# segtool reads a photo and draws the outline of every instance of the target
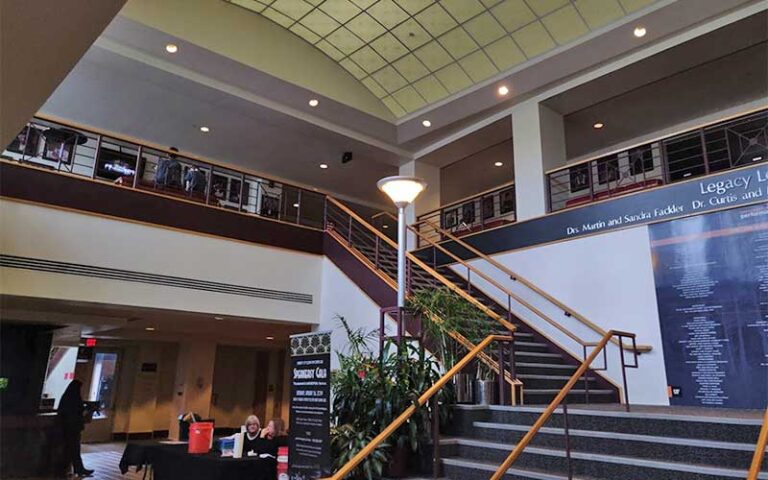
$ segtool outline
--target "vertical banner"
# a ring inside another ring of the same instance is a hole
[[[653,225],[649,228],[653,257],[653,263],[670,401],[674,405],[764,409],[768,400],[768,204],[760,204]]]
[[[330,476],[332,472],[332,464],[330,442],[330,376],[331,332],[314,332],[306,334],[294,335],[290,337],[291,359],[290,439],[289,446],[289,480],[310,480]]]

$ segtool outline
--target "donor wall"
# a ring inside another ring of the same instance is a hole
[[[649,227],[657,297],[670,399],[672,405],[763,409],[768,405],[768,202],[654,224]]]

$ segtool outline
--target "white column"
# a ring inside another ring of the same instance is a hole
[[[441,204],[440,197],[440,168],[426,163],[417,159],[400,166],[399,171],[399,175],[405,175],[418,177],[426,182],[427,186],[425,190],[419,194],[414,203],[405,208],[406,223],[410,225],[416,222],[417,216],[439,208]],[[412,233],[407,234],[408,250],[415,248],[416,243]]]
[[[545,171],[565,164],[566,158],[563,118],[560,114],[533,100],[529,100],[518,105],[512,111],[512,120],[516,199],[516,217],[518,221],[537,217],[547,214],[548,194]]]

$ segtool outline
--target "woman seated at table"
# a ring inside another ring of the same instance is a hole
[[[262,430],[259,418],[253,414],[247,417],[245,423],[246,431],[244,435],[243,451],[243,455],[246,456],[252,451],[256,454],[258,454],[259,445],[261,441],[260,434]]]
[[[268,426],[261,431],[260,436],[269,442],[264,445],[269,447],[270,451],[265,452],[277,456],[277,447],[287,445],[287,434],[284,421],[280,418],[273,418],[268,424]]]

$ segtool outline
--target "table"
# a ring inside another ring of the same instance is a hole
[[[162,444],[156,442],[131,442],[126,447],[120,465],[122,471],[124,466],[137,465],[152,465],[153,480],[276,480],[276,461],[272,459],[264,459],[256,457],[246,457],[239,459],[228,457],[221,457],[218,452],[211,452],[207,454],[187,454],[188,445],[174,445]]]

